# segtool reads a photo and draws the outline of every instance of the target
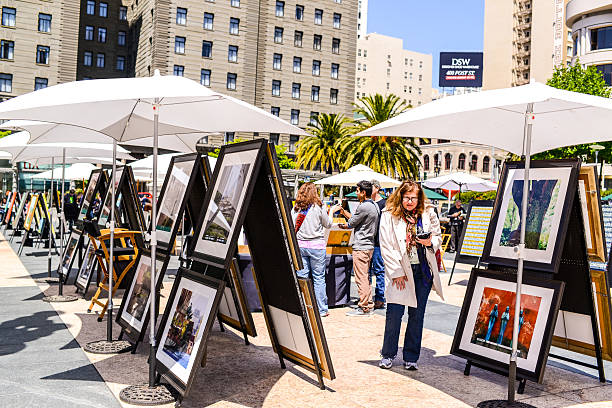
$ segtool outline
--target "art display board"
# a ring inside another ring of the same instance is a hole
[[[589,261],[606,263],[607,259],[605,234],[601,206],[599,183],[595,166],[581,166],[578,178],[578,189],[582,213],[586,244]]]
[[[74,285],[85,294],[87,292],[92,279],[93,274],[97,266],[97,263],[94,246],[90,240],[85,251],[83,261],[80,266],[77,276],[74,282]]]
[[[27,192],[22,195],[20,204],[15,214],[15,218],[13,219],[12,224],[13,230],[17,230],[19,225],[19,221],[23,218],[25,209],[27,204],[31,198],[31,194]]]
[[[512,347],[512,337],[516,295],[516,274],[491,271],[474,268],[471,273],[450,353],[496,370],[503,369],[506,373],[509,368],[508,362]],[[552,338],[554,326],[565,286],[564,282],[547,279],[536,279],[527,275],[523,279],[521,302],[521,314],[519,323],[517,376],[541,383],[543,378]]]
[[[31,228],[33,222],[37,207],[38,202],[39,194],[32,194],[27,208],[26,213],[24,224],[24,229],[29,232]]]
[[[229,274],[225,274],[226,280],[226,285],[219,306],[218,314],[220,321],[235,329],[245,333],[245,341],[248,342],[246,335],[254,337],[258,336],[249,306],[240,270],[236,258],[230,265]]]
[[[151,252],[148,250],[140,250],[132,280],[124,294],[121,306],[116,316],[116,321],[122,328],[124,333],[135,343],[141,342],[145,335],[150,316],[149,310],[151,298]],[[155,294],[159,293],[163,279],[170,257],[163,254],[157,254],[156,267],[156,283]],[[156,310],[158,310],[159,303],[157,295],[156,298]]]
[[[39,204],[41,207],[41,212],[44,218],[48,224],[50,228],[53,237],[56,233],[55,227],[53,224],[51,216],[51,212],[49,207],[48,205],[47,198],[45,195],[41,195],[43,200],[39,200]],[[42,235],[42,231],[39,231],[41,235]]]
[[[340,228],[339,224],[333,224],[331,228],[325,230],[325,235],[326,247],[352,247],[354,239],[353,229],[344,229]]]
[[[75,229],[70,234],[69,240],[64,248],[60,264],[58,265],[57,272],[64,282],[66,282],[71,271],[75,258],[77,255],[79,247],[83,244],[84,241],[90,241],[83,234],[82,232]]]
[[[602,220],[604,231],[604,237],[606,245],[605,253],[610,254],[612,247],[612,202],[601,203]],[[609,269],[608,262],[595,262],[591,261],[590,264],[591,269],[605,271]]]
[[[15,192],[11,195],[10,200],[7,201],[7,207],[5,213],[4,219],[2,221],[3,224],[5,224],[9,225],[11,221],[11,217],[15,203],[19,201],[19,193]]]
[[[205,351],[206,343],[216,316],[216,311],[224,289],[224,282],[184,268],[179,268],[172,290],[157,332],[157,341],[158,347],[156,355],[157,369],[160,375],[167,381],[183,396],[187,395],[192,384],[195,372]]]
[[[108,184],[107,176],[105,171],[101,169],[94,169],[91,173],[79,210],[77,222],[81,223],[86,219],[90,220],[96,218],[101,208],[101,202],[100,204],[102,194],[106,192]],[[97,199],[98,201],[97,209],[95,205]]]
[[[527,218],[524,269],[536,270],[553,273],[558,271],[569,221],[569,215],[576,195],[579,164],[579,160],[533,160],[529,171],[530,189],[528,200],[529,212]],[[493,211],[481,260],[490,264],[516,268],[518,263],[515,247],[519,243],[524,173],[524,162],[506,162],[504,164]]]
[[[460,242],[459,251],[459,255],[468,256],[480,257],[483,251],[487,233],[490,222],[493,209],[493,200],[476,200],[471,202],[467,212],[467,216]]]

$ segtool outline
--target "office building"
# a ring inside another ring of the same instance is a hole
[[[358,23],[357,28],[358,34],[357,38],[364,38],[367,33],[367,29],[368,7],[368,0],[358,0]]]

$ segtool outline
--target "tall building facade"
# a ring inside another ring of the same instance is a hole
[[[566,10],[566,23],[571,29],[573,48],[572,63],[579,62],[583,67],[595,65],[603,74],[604,79],[608,85],[612,85],[612,1],[574,0],[568,2]]]
[[[364,38],[367,33],[368,9],[368,0],[358,0],[358,23],[357,28],[358,34],[357,38]]]
[[[431,101],[432,93],[432,56],[403,49],[403,39],[386,36],[375,33],[370,33],[357,40],[357,59],[355,85],[355,99],[368,95],[378,93],[385,95],[393,93],[403,99],[410,105],[414,107]]]
[[[526,84],[532,79],[543,83],[551,77],[555,67],[568,64],[571,60],[573,44],[570,31],[565,22],[565,5],[568,0],[485,0],[483,82],[483,89],[495,89]]]

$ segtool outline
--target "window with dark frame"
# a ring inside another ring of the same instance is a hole
[[[92,66],[93,53],[88,51],[85,51],[84,54],[83,65],[86,66]]]
[[[337,104],[338,102],[338,89],[331,88],[330,91],[330,104]]]
[[[230,22],[229,33],[233,35],[239,35],[239,29],[240,19],[236,18],[230,18]]]
[[[313,60],[312,73],[312,75],[317,76],[321,75],[320,74],[320,66],[321,62],[317,60]]]
[[[314,126],[316,126],[317,122],[317,119],[319,115],[319,112],[311,111],[310,114],[310,118],[309,125]]]
[[[226,144],[234,141],[235,137],[235,132],[224,132],[224,142],[222,143]]]
[[[119,9],[119,20],[122,21],[127,21],[127,7],[124,6],[120,6]]]
[[[483,159],[483,163],[482,172],[485,173],[489,173],[490,171],[490,158],[487,156],[486,155]]]
[[[466,157],[464,153],[461,153],[458,158],[458,169],[460,170],[464,170],[465,168],[465,163]]]
[[[300,57],[294,57],[293,62],[293,72],[296,73],[301,73],[302,58]]]
[[[201,74],[200,81],[201,85],[209,87],[210,86],[211,74],[211,70],[207,69],[201,69]]]
[[[337,13],[334,13],[333,16],[333,27],[337,29],[340,29],[341,27],[341,14]]]
[[[275,145],[278,145],[279,143],[280,134],[276,133],[270,133],[270,142]]]
[[[228,73],[227,76],[227,81],[226,88],[229,90],[236,90],[237,74],[235,73]]]
[[[275,116],[279,117],[280,113],[280,107],[271,106],[271,114]]]
[[[13,41],[5,40],[1,40],[0,43],[0,58],[2,59],[13,60],[14,58],[14,43]]]
[[[173,70],[173,75],[176,76],[184,76],[184,66],[180,65],[174,65]]]
[[[452,161],[452,157],[450,153],[446,153],[444,157],[445,161],[445,170],[450,170],[451,168]]]
[[[48,87],[48,80],[49,79],[45,78],[36,77],[35,80],[34,91],[39,90]]]
[[[429,157],[428,155],[424,155],[423,160],[423,166],[425,171],[429,171],[430,167],[430,162]]]
[[[277,43],[282,43],[283,39],[283,31],[284,31],[282,27],[275,27],[274,36],[274,42]]]
[[[49,61],[50,47],[48,46],[44,46],[39,45],[37,46],[36,63],[39,64],[49,65]]]
[[[311,91],[311,101],[314,102],[318,102],[319,100],[320,87],[318,86],[312,86]]]
[[[105,54],[103,53],[99,53],[97,54],[96,67],[100,68],[104,68],[105,66]]]
[[[295,99],[300,99],[301,84],[299,83],[293,83],[292,86],[292,98]]]
[[[11,93],[12,91],[12,83],[13,75],[11,74],[0,73],[0,92]]]
[[[273,80],[272,83],[272,95],[275,96],[280,96],[281,82],[280,80]]]
[[[314,20],[314,24],[319,25],[323,24],[322,23],[323,15],[323,10],[319,9],[315,9]]]
[[[296,8],[295,19],[299,21],[303,21],[304,17],[304,6],[302,5],[296,5]]]
[[[212,56],[212,49],[213,43],[209,41],[203,41],[202,50],[202,57],[205,58],[211,58]]]
[[[108,4],[104,2],[100,2],[99,5],[99,16],[102,17],[106,18],[108,14]]]
[[[125,69],[126,56],[117,56],[116,66],[116,70],[120,71],[124,71]]]
[[[177,7],[176,22],[176,24],[181,25],[186,25],[187,21],[187,9],[185,8]]]
[[[86,27],[85,25],[85,40],[88,41],[93,41],[94,37],[94,27],[92,26],[87,25]]]
[[[240,0],[231,0],[230,6],[231,5],[233,7],[240,7]]]
[[[297,47],[302,47],[303,32],[301,31],[295,31],[294,36],[294,46]]]
[[[228,62],[237,62],[238,58],[238,46],[233,45],[229,45],[228,48]]]
[[[273,56],[273,69],[276,70],[281,70],[282,64],[282,54],[274,53]]]
[[[291,116],[290,123],[293,125],[299,125],[299,115],[300,111],[297,109],[292,109],[291,112]]]
[[[285,2],[283,1],[279,1],[277,0],[276,2],[275,15],[278,17],[282,17],[284,16],[284,12]]]
[[[49,14],[39,13],[38,18],[38,30],[39,32],[43,32],[50,33],[51,31],[51,26],[52,16]]]
[[[127,33],[124,31],[119,31],[118,34],[118,45],[121,46],[125,46],[126,44],[127,37]]]
[[[214,14],[210,13],[204,13],[203,28],[206,30],[213,30],[214,20]]]
[[[295,152],[297,148],[297,145],[299,141],[299,135],[290,135],[289,140],[289,144],[288,151],[291,152]]]
[[[89,0],[87,1],[86,10],[86,14],[89,15],[95,15],[95,1],[91,0]]]
[[[332,63],[331,66],[331,78],[336,79],[338,79],[339,75],[339,64],[335,63]]]
[[[340,54],[340,39],[336,38],[333,38],[332,41],[332,53],[336,54]]]
[[[97,37],[98,42],[103,43],[107,42],[106,41],[106,39],[107,29],[103,27],[98,27],[98,39]]]
[[[320,51],[321,50],[322,42],[322,36],[320,35],[315,34],[313,37],[313,49],[316,50]]]
[[[185,54],[185,48],[186,38],[184,37],[176,36],[175,39],[175,48],[174,52],[177,54]]]

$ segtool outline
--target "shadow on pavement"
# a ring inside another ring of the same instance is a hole
[[[41,338],[49,336],[56,331],[65,329],[67,327],[62,323],[58,323],[49,319],[57,316],[56,311],[43,311],[37,312],[29,316],[21,317],[12,320],[6,321],[0,324],[0,337],[2,341],[0,348],[0,356],[16,353],[22,350],[26,347],[26,343],[34,341]]]

